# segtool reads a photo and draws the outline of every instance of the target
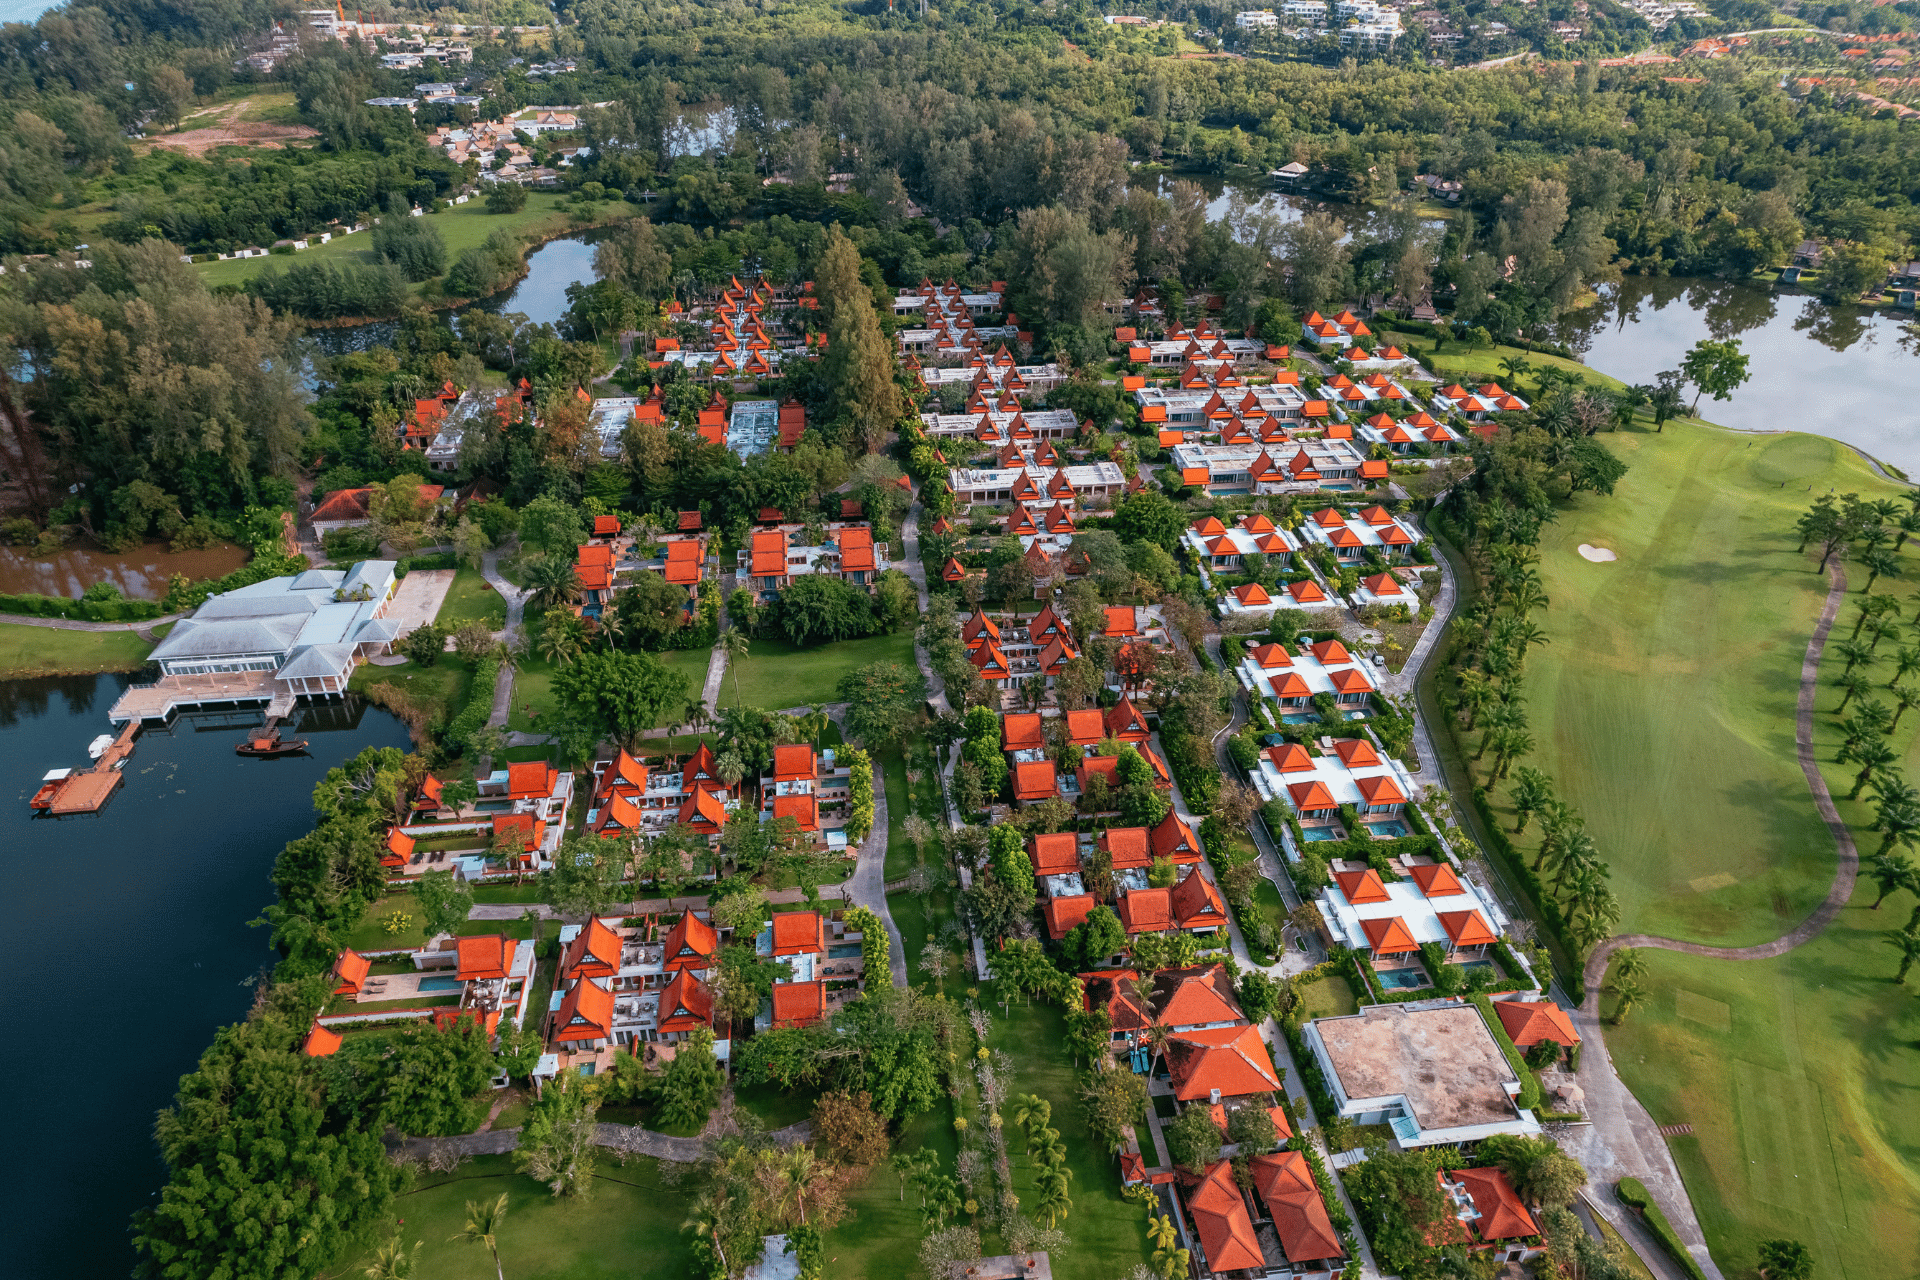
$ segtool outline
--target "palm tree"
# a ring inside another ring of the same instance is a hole
[[[1623,977],[1615,981],[1610,988],[1618,1003],[1612,1020],[1615,1025],[1622,1024],[1633,1007],[1646,996],[1646,991],[1638,980]]]
[[[1171,1031],[1159,1022],[1148,1024],[1142,1034],[1150,1050],[1149,1079],[1160,1061],[1164,1060],[1166,1050],[1171,1038]]]
[[[1157,1251],[1170,1249],[1177,1243],[1179,1236],[1178,1228],[1171,1217],[1164,1214],[1150,1212],[1150,1218],[1148,1227],[1150,1241]]]
[[[722,1185],[714,1188],[698,1197],[692,1206],[689,1217],[681,1224],[681,1231],[692,1231],[709,1242],[723,1267],[730,1267],[721,1242],[725,1216],[731,1207],[731,1193]]]
[[[610,607],[604,607],[596,619],[596,637],[605,641],[608,648],[612,649],[616,647],[625,634],[626,625],[620,614]]]
[[[1879,642],[1884,639],[1897,638],[1901,632],[1898,624],[1889,618],[1882,617],[1874,619],[1868,626],[1867,630],[1870,637],[1869,653],[1876,651]]]
[[[1595,878],[1591,883],[1591,893],[1587,883],[1576,881],[1576,892],[1587,895],[1575,897],[1572,927],[1576,940],[1583,949],[1589,950],[1611,935],[1621,921],[1621,911],[1617,898],[1601,880]]]
[[[483,1244],[495,1260],[497,1280],[504,1280],[504,1272],[500,1262],[497,1244],[497,1234],[508,1208],[508,1194],[503,1192],[493,1201],[467,1201],[466,1206],[466,1220],[462,1231],[450,1240]]]
[[[1856,799],[1875,773],[1893,765],[1900,758],[1890,745],[1878,739],[1869,739],[1860,743],[1851,754],[1851,758],[1863,766],[1856,777],[1853,787],[1846,798],[1850,800]]]
[[[1834,683],[1844,690],[1843,699],[1835,710],[1837,715],[1844,712],[1846,705],[1854,696],[1863,695],[1872,688],[1870,682],[1864,675],[1857,672],[1847,671],[1835,679]]]
[[[1578,869],[1599,865],[1597,846],[1582,824],[1568,832],[1561,842],[1556,854],[1556,877],[1552,888],[1556,896],[1560,894],[1567,879]]]
[[[542,627],[540,646],[543,655],[556,666],[569,665],[579,654],[582,647],[581,634],[569,618],[570,625]]]
[[[1877,810],[1872,829],[1883,834],[1883,843],[1877,853],[1888,853],[1896,843],[1911,845],[1920,834],[1920,794],[1902,778],[1883,774],[1873,781]]]
[[[1538,874],[1546,862],[1557,858],[1561,844],[1570,832],[1580,826],[1580,820],[1571,806],[1557,799],[1550,799],[1541,806],[1542,822],[1542,839],[1532,870]]]
[[[1551,780],[1543,771],[1522,766],[1510,791],[1510,798],[1516,810],[1515,834],[1522,833],[1534,814],[1544,804],[1553,797]]]
[[[1844,672],[1851,672],[1856,665],[1872,661],[1872,650],[1868,646],[1856,640],[1839,641],[1835,646],[1835,652],[1845,660]]]
[[[1532,753],[1536,746],[1536,742],[1532,734],[1523,728],[1514,728],[1506,731],[1498,747],[1495,767],[1491,776],[1494,781],[1503,779],[1514,760]]]
[[[788,1150],[779,1170],[782,1205],[791,1200],[797,1212],[800,1226],[806,1226],[806,1196],[812,1192],[822,1171],[818,1166],[813,1148],[802,1143]]]
[[[1870,591],[1874,582],[1882,575],[1895,579],[1901,575],[1901,560],[1891,549],[1876,545],[1868,548],[1861,558],[1863,565],[1869,569],[1869,576],[1862,592]]]
[[[1036,1213],[1046,1217],[1049,1229],[1056,1227],[1059,1220],[1070,1213],[1072,1206],[1068,1185],[1072,1176],[1071,1170],[1063,1168],[1054,1168],[1042,1172],[1036,1180],[1036,1187],[1040,1194],[1035,1206]]]
[[[1498,363],[1515,390],[1519,389],[1521,375],[1532,369],[1532,362],[1523,356],[1505,357]]]
[[[1908,973],[1914,963],[1920,959],[1920,934],[1899,930],[1891,930],[1883,934],[1885,941],[1900,953],[1900,963],[1893,981],[1903,986]]]
[[[397,1236],[386,1244],[376,1249],[371,1260],[364,1273],[371,1280],[406,1280],[410,1276],[419,1251],[424,1242],[416,1242],[411,1254],[404,1249]]]
[[[1034,1168],[1052,1167],[1065,1160],[1066,1154],[1064,1142],[1057,1130],[1044,1126],[1031,1135],[1028,1151],[1030,1161]]]
[[[1852,630],[1849,634],[1849,638],[1857,637],[1864,623],[1877,615],[1879,611],[1876,604],[1878,597],[1862,599],[1855,602],[1856,619]]]
[[[1010,1101],[1010,1119],[1022,1129],[1025,1136],[1027,1152],[1032,1151],[1035,1133],[1046,1128],[1050,1119],[1050,1103],[1036,1095],[1015,1095]]]
[[[539,613],[548,609],[570,605],[576,598],[580,589],[580,583],[573,563],[552,555],[543,555],[527,561],[523,567],[522,574],[529,592],[528,606]]]
[[[1893,549],[1898,552],[1910,535],[1920,534],[1920,507],[1911,507],[1895,516],[1892,523],[1899,530]],[[1913,492],[1908,492],[1909,501],[1914,497]]]
[[[1889,691],[1895,697],[1897,705],[1893,720],[1886,732],[1890,737],[1897,729],[1898,722],[1905,710],[1915,702],[1920,700],[1920,691],[1909,684],[1894,683],[1889,685]]]
[[[1494,691],[1486,676],[1478,670],[1466,669],[1459,673],[1457,699],[1460,706],[1466,710],[1467,718],[1464,730],[1471,732],[1480,713],[1495,697]]]
[[[1880,892],[1870,909],[1878,910],[1886,897],[1903,888],[1913,888],[1920,893],[1920,880],[1916,880],[1916,872],[1912,863],[1902,855],[1883,852],[1873,857],[1868,873],[1874,881]]]
[[[1648,964],[1638,948],[1625,948],[1616,952],[1613,957],[1614,974],[1617,980],[1629,979],[1638,981],[1645,979],[1648,973]]]
[[[1181,1248],[1166,1247],[1156,1248],[1152,1256],[1154,1266],[1158,1268],[1158,1273],[1162,1280],[1171,1280],[1175,1277],[1188,1275],[1191,1265],[1189,1251]]]
[[[745,632],[736,627],[730,627],[721,636],[720,645],[725,655],[728,666],[732,673],[737,706],[740,704],[739,677],[739,664],[748,656],[750,641]]]

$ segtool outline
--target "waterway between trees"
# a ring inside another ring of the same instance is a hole
[[[173,729],[141,736],[119,792],[98,816],[60,820],[31,819],[26,803],[48,768],[86,765],[86,743],[109,728],[105,714],[131,677],[102,675],[0,682],[0,778],[13,795],[0,809],[11,871],[0,907],[0,1056],[10,1063],[9,1158],[0,1174],[0,1273],[22,1279],[126,1276],[135,1262],[126,1228],[131,1213],[152,1204],[167,1175],[152,1139],[154,1113],[170,1103],[180,1075],[191,1070],[217,1029],[246,1015],[255,977],[274,962],[266,931],[246,924],[274,899],[268,875],[281,846],[312,828],[311,791],[327,769],[369,745],[408,747],[408,734],[396,719],[359,701],[308,709],[296,731],[313,743],[311,756],[252,761],[233,754],[244,725],[259,724],[258,711],[227,719],[180,719]]]

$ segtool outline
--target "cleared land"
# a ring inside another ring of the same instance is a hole
[[[1818,436],[1747,436],[1680,421],[1661,434],[1629,432],[1602,437],[1631,467],[1613,498],[1578,497],[1542,537],[1540,570],[1552,605],[1537,616],[1552,639],[1527,658],[1528,709],[1540,747],[1528,762],[1547,771],[1583,815],[1612,871],[1628,931],[1738,946],[1776,938],[1797,923],[1828,891],[1836,856],[1794,758],[1794,715],[1801,658],[1826,591],[1813,554],[1797,554],[1792,522],[1819,493],[1853,491],[1871,499],[1896,496],[1851,450]],[[1899,894],[1876,915],[1864,880],[1851,907],[1819,939],[1773,962],[1732,963],[1650,950],[1649,999],[1607,1036],[1616,1065],[1659,1123],[1692,1123],[1696,1135],[1671,1141],[1716,1258],[1731,1275],[1749,1272],[1760,1240],[1790,1233],[1815,1248],[1820,1274],[1893,1279],[1916,1272],[1911,1242],[1920,1239],[1920,1112],[1911,1101],[1920,1084],[1920,1003],[1890,981],[1894,956],[1876,935],[1904,923],[1912,898]],[[1842,667],[1829,645],[1815,743],[1837,797],[1849,790],[1852,770],[1833,764],[1836,691],[1826,684]],[[1841,800],[1840,809],[1870,854],[1878,845],[1867,804]],[[1894,742],[1916,777],[1915,717],[1909,715]],[[1615,549],[1618,561],[1592,564],[1576,553],[1581,542]],[[1883,687],[1892,674],[1893,641],[1868,673]],[[1883,578],[1875,590],[1906,593]],[[1846,638],[1850,609],[1833,636]]]

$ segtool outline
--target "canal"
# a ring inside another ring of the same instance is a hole
[[[153,1203],[166,1175],[151,1138],[154,1117],[222,1025],[245,1016],[255,977],[274,961],[264,931],[247,925],[274,896],[267,876],[282,845],[312,829],[311,791],[326,769],[368,746],[408,747],[407,731],[395,718],[360,701],[306,709],[296,732],[312,741],[311,756],[252,761],[234,755],[234,745],[259,714],[191,719],[141,736],[119,792],[97,816],[60,820],[30,818],[26,802],[48,768],[86,764],[86,743],[108,728],[106,712],[131,677],[100,675],[0,682],[0,773],[13,793],[0,811],[14,872],[0,907],[0,965],[11,976],[0,996],[0,1048],[15,1084],[2,1198],[10,1207],[0,1228],[0,1274],[23,1279],[127,1276],[134,1262],[127,1226],[131,1213]]]

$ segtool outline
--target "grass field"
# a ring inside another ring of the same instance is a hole
[[[538,653],[536,623],[528,627],[533,647],[524,655],[515,673],[511,709],[508,722],[509,729],[530,732],[541,732],[540,720],[553,715],[558,705],[550,685],[556,667]],[[709,658],[709,649],[694,650],[671,650],[651,655],[669,669],[684,674],[688,681],[687,698],[698,697],[704,682]]]
[[[447,246],[449,264],[465,249],[479,246],[495,231],[504,229],[521,236],[544,236],[574,225],[560,194],[530,191],[526,207],[518,214],[488,214],[482,199],[423,216],[423,220],[437,228]],[[270,265],[284,272],[293,262],[328,261],[337,265],[373,263],[371,229],[290,255],[200,263],[195,267],[209,287],[246,282]],[[628,217],[640,211],[622,202],[596,204],[596,218]],[[415,291],[436,285],[430,280]]]
[[[891,660],[913,668],[912,636],[907,631],[800,650],[774,637],[752,640],[748,656],[739,664],[736,693],[736,672],[730,667],[720,685],[719,706],[724,707],[739,705],[769,709],[786,709],[839,700],[838,683],[844,675],[875,662]]]
[[[1390,342],[1409,352],[1418,352],[1432,359],[1435,372],[1444,378],[1471,384],[1493,379],[1531,403],[1532,373],[1523,373],[1517,384],[1501,368],[1502,359],[1517,357],[1527,360],[1534,368],[1553,366],[1577,374],[1589,383],[1617,390],[1625,384],[1579,362],[1548,354],[1500,345],[1472,348],[1451,340],[1439,354],[1434,354],[1435,339],[1399,331],[1382,332],[1381,343]]]
[[[484,578],[478,571],[463,566],[456,570],[454,580],[436,617],[436,624],[444,629],[452,630],[471,620],[478,619],[486,622],[496,630],[504,626],[506,611],[505,603],[496,591],[487,585]]]
[[[410,662],[397,667],[384,667],[365,664],[356,669],[348,684],[352,690],[363,692],[376,685],[387,685],[426,714],[430,724],[443,725],[458,713],[470,691],[474,672],[472,666],[464,660],[449,654],[441,657],[432,667],[422,668]]]
[[[9,678],[135,670],[142,666],[153,645],[131,631],[78,631],[20,624],[0,624],[0,676]]]
[[[1795,761],[1793,727],[1800,661],[1826,591],[1812,554],[1797,555],[1793,519],[1828,488],[1879,499],[1896,493],[1849,450],[1820,436],[1747,436],[1680,421],[1661,434],[1632,432],[1602,437],[1631,467],[1613,498],[1577,497],[1542,536],[1540,570],[1552,605],[1537,616],[1552,640],[1528,656],[1525,691],[1538,748],[1531,759],[1581,811],[1604,857],[1626,916],[1621,929],[1737,946],[1775,938],[1793,926],[1827,893],[1836,856]],[[1607,1037],[1620,1073],[1660,1123],[1692,1123],[1696,1136],[1671,1143],[1717,1260],[1732,1276],[1751,1273],[1759,1240],[1791,1234],[1815,1249],[1820,1275],[1891,1279],[1915,1275],[1920,1223],[1919,1003],[1891,983],[1893,953],[1874,935],[1903,923],[1912,900],[1900,894],[1876,915],[1864,881],[1852,906],[1817,940],[1773,962],[1735,963],[1650,951],[1649,999]],[[1851,771],[1833,764],[1835,690],[1820,691],[1815,741],[1830,787],[1844,797]],[[1869,854],[1878,844],[1865,803],[1839,802]],[[1914,777],[1914,716],[1894,740]],[[1582,542],[1614,549],[1617,562],[1591,564],[1576,553]],[[1892,676],[1890,659],[1869,670],[1881,686]],[[1843,665],[1830,655],[1822,675],[1830,679]]]
[[[537,1181],[513,1171],[510,1156],[481,1157],[447,1175],[424,1175],[416,1189],[395,1201],[396,1233],[410,1249],[414,1241],[423,1241],[413,1280],[472,1280],[493,1265],[483,1246],[451,1240],[463,1229],[466,1202],[508,1194],[510,1207],[498,1233],[501,1267],[508,1276],[546,1280],[598,1280],[612,1276],[693,1274],[693,1256],[679,1227],[691,1206],[691,1195],[661,1179],[658,1163],[642,1156],[620,1165],[602,1152],[591,1197],[556,1199]],[[333,1277],[359,1277],[368,1261],[362,1258]]]

